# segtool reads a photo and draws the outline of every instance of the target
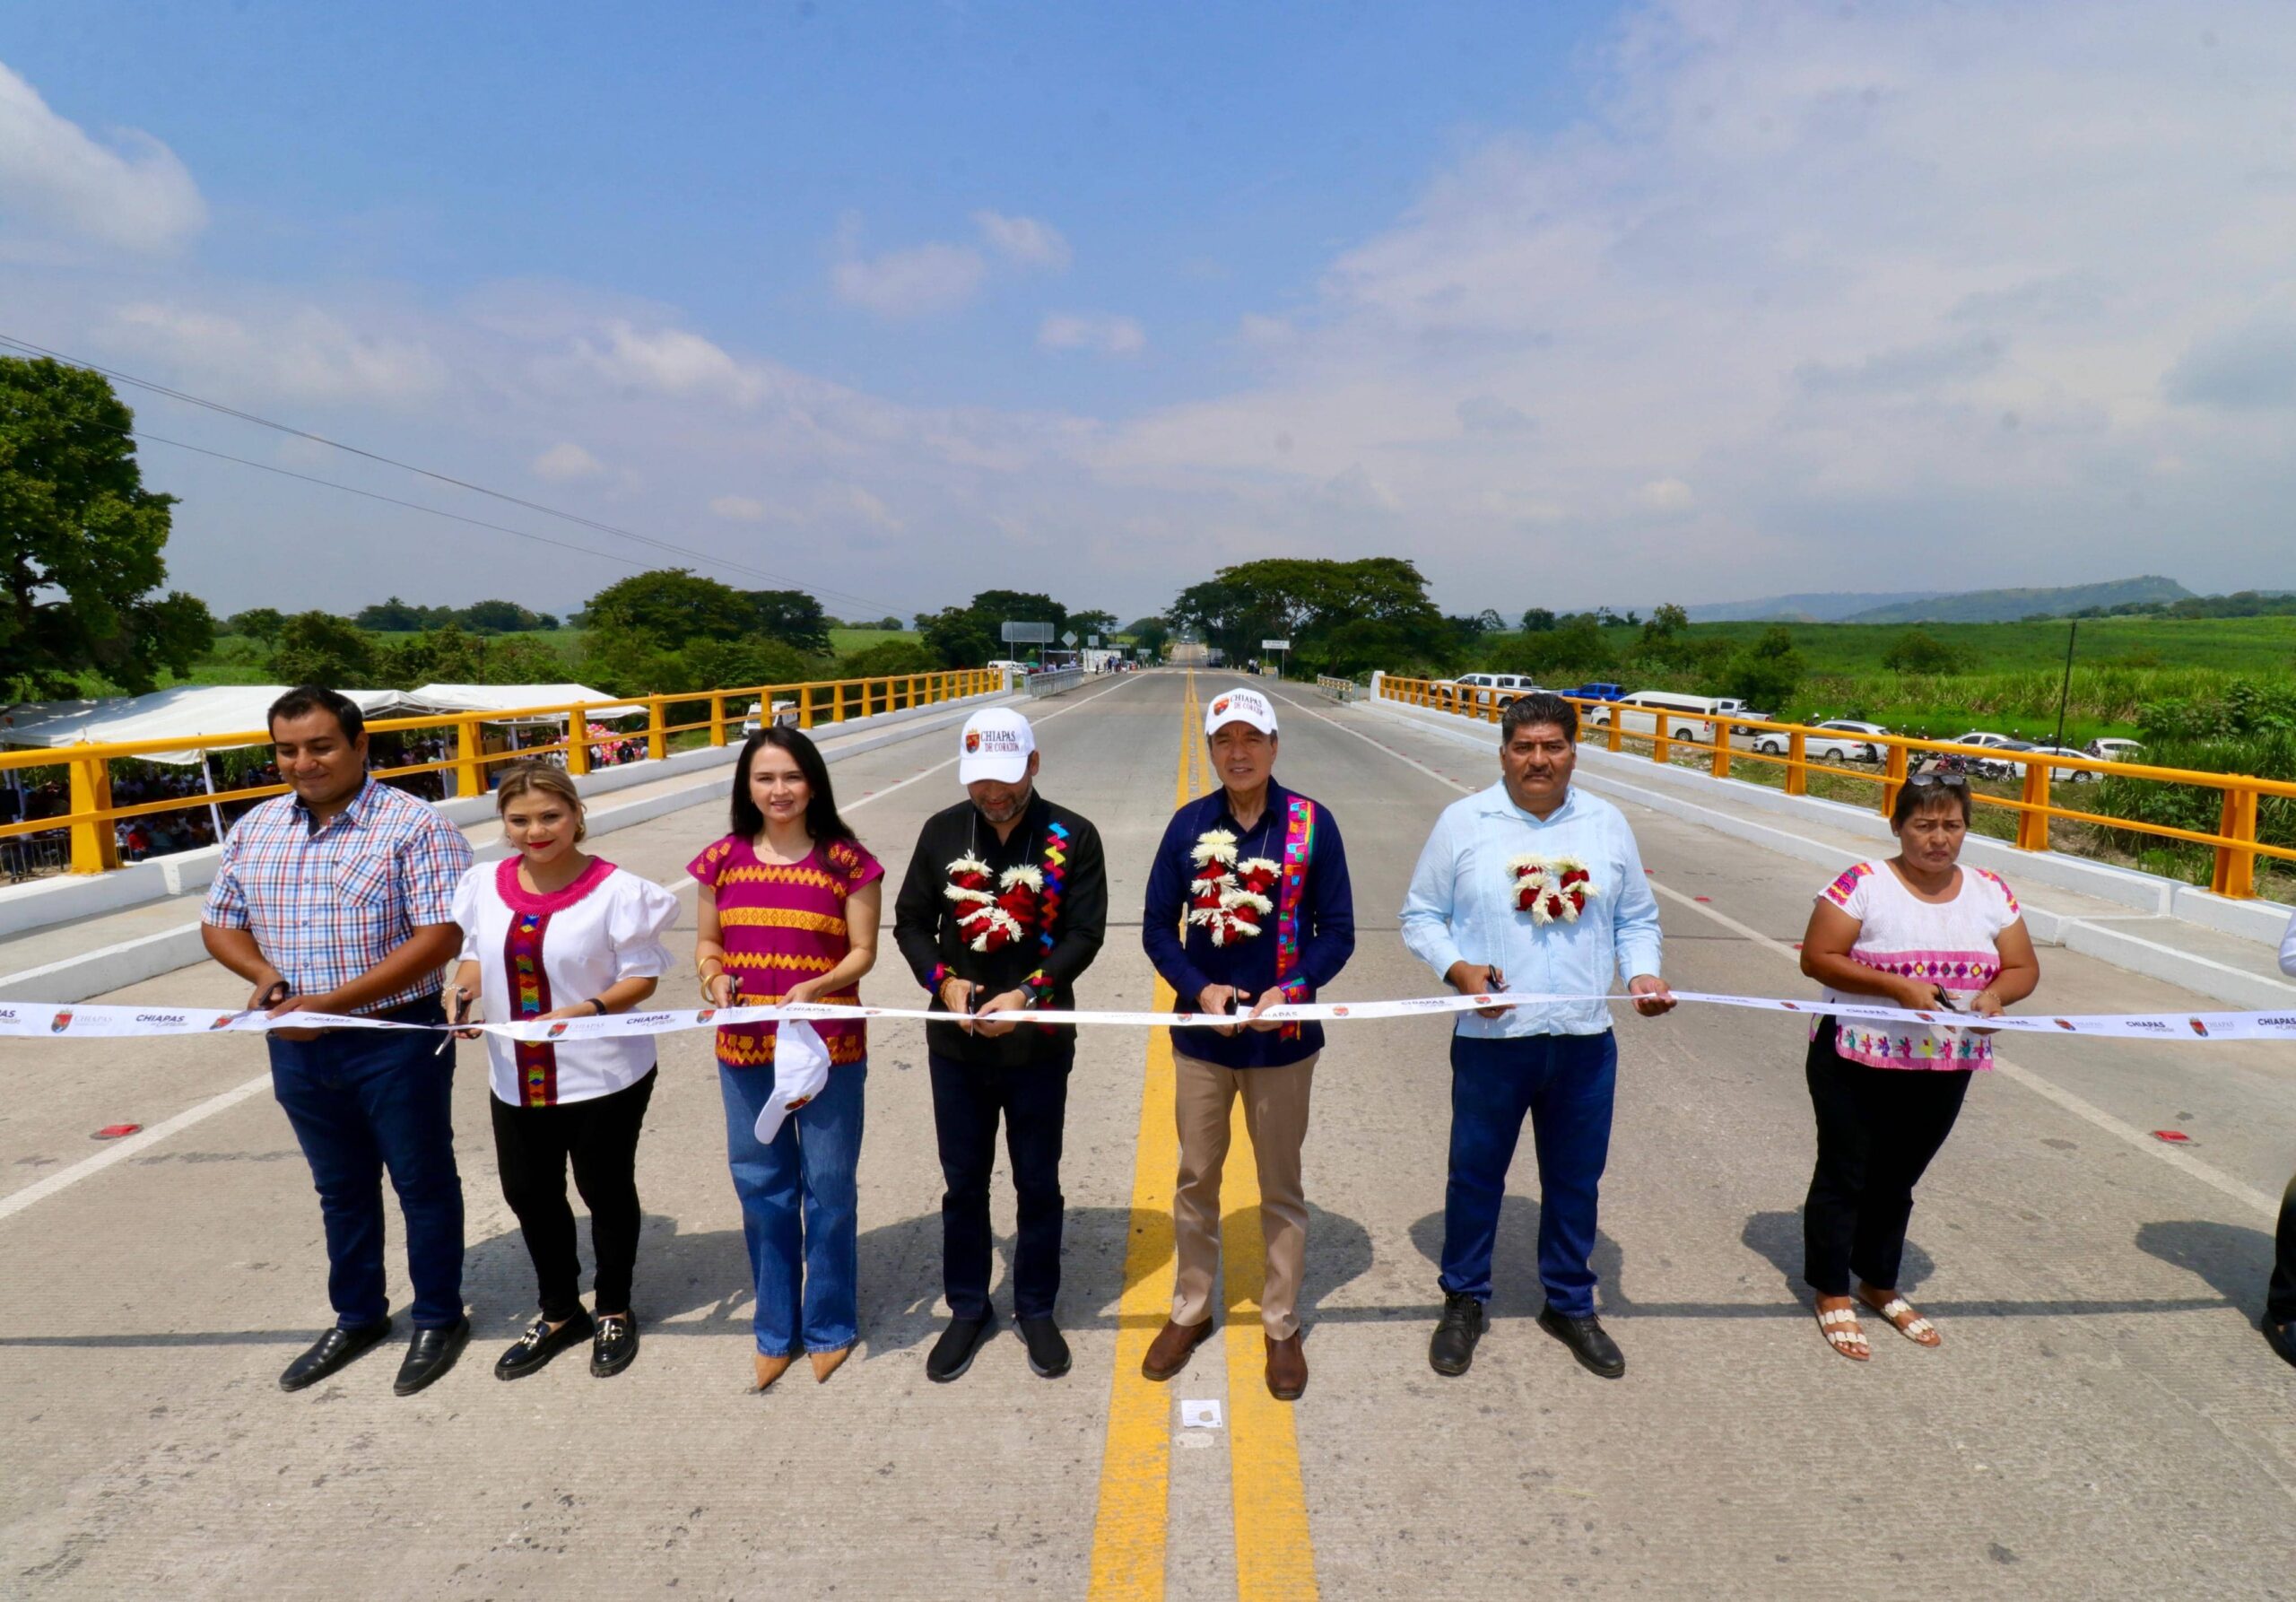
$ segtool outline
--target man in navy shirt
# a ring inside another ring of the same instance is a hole
[[[1266,1258],[1262,1305],[1269,1391],[1287,1402],[1304,1393],[1308,1374],[1296,1307],[1304,1261],[1306,1212],[1300,1170],[1313,1067],[1324,1042],[1320,1024],[1283,1024],[1260,1016],[1276,1004],[1309,1002],[1344,966],[1354,948],[1352,896],[1341,836],[1327,809],[1272,780],[1279,737],[1274,705],[1259,692],[1238,687],[1214,696],[1205,718],[1213,767],[1223,788],[1180,807],[1169,824],[1148,877],[1143,938],[1147,955],[1176,993],[1176,1011],[1239,1014],[1237,1024],[1175,1030],[1176,1104],[1180,1160],[1174,1205],[1177,1276],[1172,1315],[1144,1359],[1143,1372],[1155,1381],[1174,1378],[1213,1328],[1212,1293],[1220,1258],[1220,1190],[1234,1101],[1239,1094],[1257,1165]]]

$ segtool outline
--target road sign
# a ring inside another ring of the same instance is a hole
[[[1055,638],[1053,624],[1039,622],[1008,622],[1003,623],[1001,632],[1003,641],[1009,644],[1049,644]]]
[[[1079,640],[1079,636],[1073,631],[1064,631],[1060,638],[1061,641],[1065,647],[1072,649],[1075,648]]]
[[[1291,648],[1291,641],[1287,639],[1266,639],[1262,641],[1262,649],[1271,651],[1288,651]]]
[[[1096,633],[1086,637],[1086,643],[1090,648],[1098,649],[1101,646],[1101,636]]]

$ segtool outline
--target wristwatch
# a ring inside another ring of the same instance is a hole
[[[608,1008],[603,999],[598,997],[592,997],[590,1004],[597,1015],[602,1016],[607,1015]]]

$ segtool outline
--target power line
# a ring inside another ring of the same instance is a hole
[[[76,357],[0,332],[0,344],[55,360],[178,401],[497,500],[678,555],[727,567],[774,582],[891,613],[904,610],[849,592],[809,584],[712,553],[684,545],[518,496],[373,451]],[[317,484],[448,517],[458,516],[329,481],[268,467],[264,464],[152,436],[154,440]],[[527,537],[542,537],[465,517],[462,521]],[[544,542],[595,555],[607,554],[556,541]]]

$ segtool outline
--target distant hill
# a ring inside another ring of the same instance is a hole
[[[2192,598],[2194,593],[2172,579],[2153,574],[2118,581],[2056,588],[1991,589],[1897,600],[1844,614],[1839,621],[1861,624],[1901,624],[1927,622],[1953,623],[2014,622],[2034,614],[2062,615],[2086,608],[2148,602],[2166,603]]]
[[[1734,602],[1689,605],[1686,609],[1692,623],[1752,621],[1839,622],[1860,612],[1893,605],[1931,601],[1944,592],[1923,591],[1919,592],[1826,592],[1779,596]]]

